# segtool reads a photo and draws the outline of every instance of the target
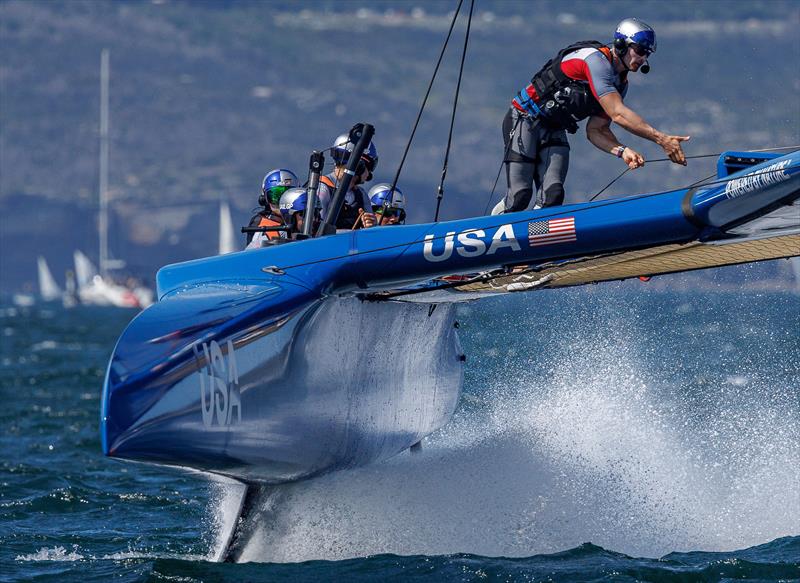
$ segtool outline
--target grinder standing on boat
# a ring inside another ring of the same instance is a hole
[[[515,96],[503,122],[506,173],[508,188],[507,196],[493,209],[492,214],[521,211],[527,208],[536,187],[538,206],[553,206],[563,204],[564,186],[569,160],[569,146],[565,132],[576,133],[579,121],[589,118],[586,127],[587,139],[598,148],[620,158],[633,170],[645,164],[643,156],[620,142],[610,128],[612,120],[631,133],[656,143],[662,148],[672,162],[686,166],[686,159],[680,143],[690,137],[664,134],[648,124],[635,112],[622,103],[628,88],[627,76],[631,72],[649,73],[648,57],[657,50],[655,31],[647,24],[635,18],[627,18],[617,26],[612,49],[596,41],[578,42],[562,50],[542,67],[527,86]]]

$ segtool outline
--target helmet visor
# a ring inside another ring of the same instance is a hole
[[[651,52],[655,52],[656,48],[656,40],[654,30],[647,28],[637,31],[632,34],[628,35],[629,41],[630,43],[640,45]]]
[[[278,207],[279,205],[281,197],[291,186],[279,185],[278,186],[274,186],[268,189],[267,194],[267,198],[269,202],[272,206]]]
[[[643,57],[648,57],[652,54],[652,50],[646,47],[639,44],[633,43],[631,46],[637,55]]]

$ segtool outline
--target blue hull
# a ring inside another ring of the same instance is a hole
[[[187,467],[222,474],[252,482],[279,483],[309,477],[319,473],[385,459],[405,449],[445,424],[456,407],[463,378],[463,363],[454,323],[453,305],[444,305],[430,313],[428,306],[394,303],[387,305],[334,297],[264,313],[261,318],[238,316],[249,324],[226,331],[223,321],[233,316],[231,307],[205,311],[210,325],[158,342],[181,354],[166,367],[157,368],[162,356],[154,354],[151,373],[135,380],[118,377],[130,361],[141,356],[116,350],[105,387],[103,445],[105,453],[113,457]],[[138,318],[160,320],[159,310],[147,311]]]
[[[420,284],[442,276],[508,268],[677,243],[730,239],[729,230],[800,198],[800,151],[743,170],[721,185],[518,213],[430,224],[369,229],[168,266],[158,272],[159,302],[138,316],[120,338],[111,359],[104,388],[101,429],[104,453],[113,457],[192,468],[252,482],[279,483],[385,459],[411,446],[446,423],[457,405],[463,378],[463,359],[456,334],[452,303],[367,302],[368,293]],[[542,239],[538,231],[555,226],[563,230],[559,237]]]

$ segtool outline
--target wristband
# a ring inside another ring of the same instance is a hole
[[[622,158],[624,152],[627,147],[623,145],[622,145],[615,147],[613,152],[618,158]]]

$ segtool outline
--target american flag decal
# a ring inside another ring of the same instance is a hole
[[[537,246],[555,244],[567,242],[576,241],[576,236],[575,221],[574,217],[569,217],[542,221],[531,222],[528,224],[529,246]]]

